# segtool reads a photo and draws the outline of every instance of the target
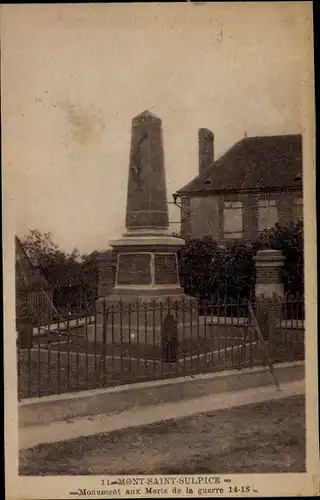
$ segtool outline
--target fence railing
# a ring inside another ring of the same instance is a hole
[[[255,302],[252,307],[262,331],[264,342],[259,339],[249,312],[248,302],[231,302],[208,304],[199,308],[197,301],[169,300],[162,302],[154,300],[150,302],[138,301],[130,305],[122,301],[116,304],[104,303],[96,314],[91,308],[84,314],[69,316],[59,321],[35,327],[25,322],[20,322],[17,346],[19,393],[20,398],[32,397],[125,384],[146,380],[153,380],[181,376],[210,371],[219,371],[232,368],[241,369],[264,364],[266,350],[272,362],[304,359],[303,303],[299,301]],[[288,308],[288,303],[293,304],[292,309]],[[289,319],[288,309],[292,314]]]
[[[19,317],[27,315],[31,317],[33,322],[34,326],[39,326],[61,320],[62,318],[77,314],[86,314],[89,308],[94,309],[94,298],[87,299],[86,290],[80,287],[73,291],[71,287],[65,287],[53,285],[44,288],[33,287],[31,286],[22,290],[16,291],[16,316]]]

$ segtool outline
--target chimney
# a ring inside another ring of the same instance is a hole
[[[201,128],[198,132],[199,156],[199,174],[203,173],[207,168],[213,164],[214,160],[214,136],[211,130],[205,128]]]

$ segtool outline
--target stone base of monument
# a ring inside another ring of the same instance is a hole
[[[109,345],[116,344],[136,344],[157,347],[160,353],[162,346],[169,344],[178,344],[189,338],[197,338],[201,327],[196,298],[179,293],[177,288],[177,292],[170,295],[142,295],[138,297],[130,295],[120,297],[116,294],[96,300],[96,330],[95,335],[96,341]]]

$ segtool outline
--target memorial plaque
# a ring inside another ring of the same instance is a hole
[[[155,284],[174,284],[178,283],[178,276],[176,258],[175,254],[155,254]]]
[[[151,268],[150,270],[151,254],[120,254],[119,259],[118,278],[117,283],[123,285],[147,285],[151,284]]]
[[[168,213],[164,211],[153,211],[149,210],[151,211],[147,211],[131,212],[126,214],[126,223],[127,227],[167,227]]]

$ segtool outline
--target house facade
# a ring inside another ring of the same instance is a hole
[[[290,135],[255,137],[245,137],[214,162],[214,138],[211,130],[199,129],[199,175],[185,186],[177,191],[174,197],[180,199],[181,213],[181,229],[182,237],[187,240],[209,237],[222,244],[235,240],[250,241],[254,240],[260,232],[278,222],[286,224],[303,218],[302,150],[302,135]]]

